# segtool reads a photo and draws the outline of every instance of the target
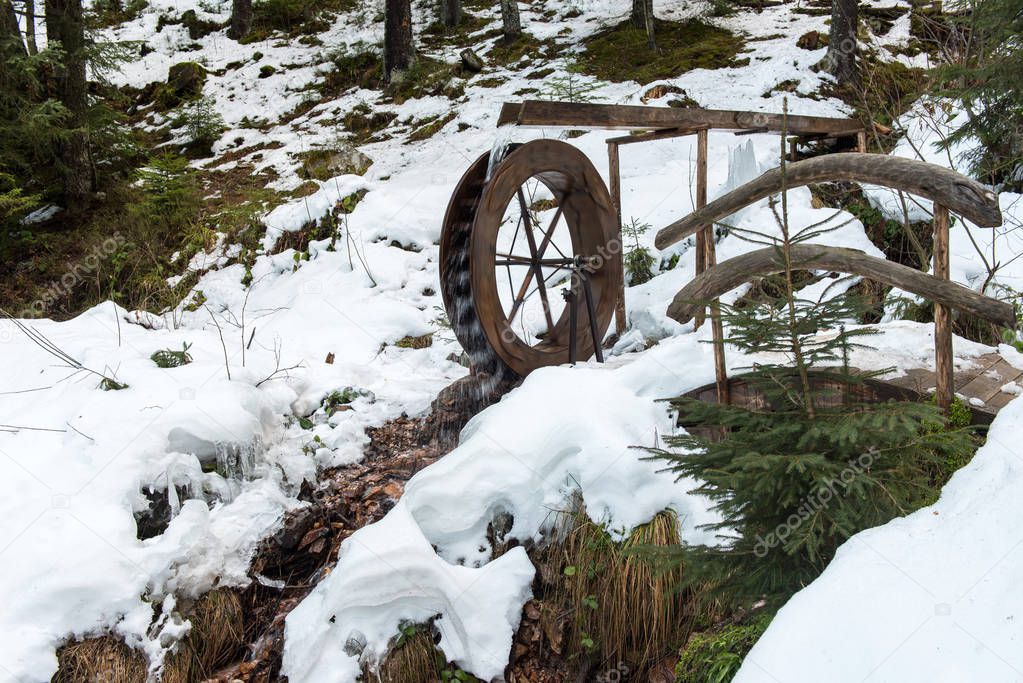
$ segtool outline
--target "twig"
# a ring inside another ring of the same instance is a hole
[[[231,380],[231,374],[230,372],[228,355],[222,329],[219,323],[213,313],[205,303],[203,306],[208,312],[218,331],[224,356],[225,368],[228,380]]]
[[[61,433],[65,433],[67,429],[58,429],[34,427],[17,425],[0,424],[0,428],[10,431],[20,431],[22,430]]]

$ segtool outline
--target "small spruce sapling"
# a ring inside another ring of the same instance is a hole
[[[648,249],[640,245],[640,236],[648,232],[651,227],[650,223],[642,223],[633,217],[630,222],[622,226],[622,234],[630,244],[624,255],[624,263],[628,279],[629,285],[639,285],[647,282],[654,277],[653,267],[655,259]]]
[[[682,396],[669,400],[683,426],[696,429],[665,438],[667,448],[650,451],[681,479],[690,477],[699,483],[693,492],[710,497],[722,520],[705,528],[720,532],[720,544],[677,546],[668,550],[644,549],[653,559],[685,567],[684,584],[714,586],[704,594],[730,607],[747,609],[761,599],[774,609],[821,573],[841,543],[856,533],[912,511],[933,501],[935,468],[973,449],[969,431],[946,428],[945,418],[935,405],[919,401],[871,401],[867,380],[880,373],[864,373],[849,366],[850,352],[870,330],[851,326],[866,309],[861,300],[846,294],[814,301],[799,298],[792,274],[802,266],[793,259],[791,248],[822,234],[820,225],[791,232],[784,184],[779,203],[772,204],[781,235],[768,235],[732,228],[735,235],[774,247],[781,273],[778,299],[740,308],[721,303],[721,315],[727,331],[723,342],[747,355],[762,353],[782,360],[755,363],[744,376],[750,391],[761,400],[744,405],[719,405]]]

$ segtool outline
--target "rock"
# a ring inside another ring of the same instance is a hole
[[[484,66],[482,58],[471,48],[466,48],[460,52],[460,57],[464,68],[470,72],[477,73],[483,70]]]
[[[828,45],[828,37],[817,31],[809,31],[801,36],[797,41],[797,47],[807,50],[816,50]]]
[[[643,104],[647,104],[651,100],[662,98],[669,94],[678,94],[686,97],[685,91],[677,86],[666,84],[658,84],[648,89],[640,99]]]
[[[189,35],[192,40],[197,40],[217,30],[222,26],[216,22],[199,19],[194,9],[189,9],[181,15],[180,23],[187,28]]]
[[[302,154],[302,167],[299,174],[306,179],[326,180],[337,176],[350,174],[363,176],[373,163],[372,159],[353,146],[346,144],[333,149],[315,150]]]
[[[204,85],[207,77],[207,73],[204,67],[196,62],[182,62],[172,65],[169,69],[167,83],[179,97],[195,96],[201,94]]]

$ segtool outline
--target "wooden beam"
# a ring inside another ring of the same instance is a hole
[[[770,113],[704,109],[695,107],[682,108],[559,102],[529,100],[524,102],[503,104],[497,125],[540,126],[560,126],[576,128],[623,129],[639,129],[682,128],[705,125],[711,128],[727,130],[759,130],[797,134],[853,134],[864,129],[862,123],[856,119],[774,114]]]
[[[1001,226],[1002,220],[996,193],[973,180],[940,166],[910,159],[871,154],[837,153],[788,164],[785,175],[785,186],[790,189],[812,183],[842,181],[864,182],[902,190],[940,203],[981,227]],[[780,192],[782,185],[781,168],[775,168],[657,232],[655,244],[661,250],[695,233],[707,224],[715,222],[754,202]]]
[[[707,130],[709,126],[692,126],[694,127],[661,129],[642,133],[611,138],[606,141],[609,143],[615,143],[621,145],[675,138],[690,135],[696,133],[701,130]]]
[[[707,174],[708,138],[707,131],[703,130],[699,134],[697,140],[695,206],[698,210],[707,204]],[[695,272],[698,276],[706,270],[708,249],[707,242],[709,237],[708,228],[712,225],[703,225],[696,233],[695,264]],[[702,309],[696,316],[695,327],[699,328],[702,324],[704,318]]]
[[[609,140],[607,144],[609,164],[609,189],[612,202],[616,212],[619,248],[617,257],[622,263],[620,280],[616,286],[615,326],[619,338],[625,331],[627,323],[624,296],[624,279],[625,275],[624,262],[624,246],[621,233],[622,225],[621,191],[620,176],[620,165],[618,143]]]
[[[964,311],[1000,326],[1014,328],[1016,324],[1014,310],[1011,304],[988,297],[953,282],[880,258],[874,257],[853,249],[809,244],[792,245],[792,259],[797,269],[834,271],[857,275],[900,288],[951,308]],[[778,273],[784,271],[784,263],[779,259],[777,249],[769,246],[728,260],[710,269],[687,284],[674,298],[667,311],[668,316],[683,323],[691,319],[706,302],[717,298],[756,277]]]
[[[936,396],[937,404],[947,415],[950,409],[954,392],[954,382],[951,311],[945,304],[936,301],[934,305],[934,322],[936,381]],[[949,281],[949,210],[936,202],[933,208],[933,269],[935,277],[945,281]]]

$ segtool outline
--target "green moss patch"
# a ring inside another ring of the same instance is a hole
[[[744,45],[742,38],[724,29],[694,19],[685,22],[655,21],[656,50],[649,49],[645,32],[626,21],[587,40],[578,63],[583,72],[608,81],[635,81],[643,83],[674,77],[691,70],[701,68],[714,69],[740,65],[744,62],[735,58]]]

